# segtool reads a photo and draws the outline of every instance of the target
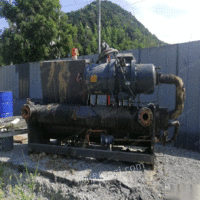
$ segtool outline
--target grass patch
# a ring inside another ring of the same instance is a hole
[[[16,200],[14,199],[21,200],[34,200],[43,199],[58,200],[56,199],[62,200],[66,199],[71,200],[75,200],[80,199],[77,197],[73,195],[75,194],[68,193],[66,194],[61,188],[52,186],[48,184],[41,182],[37,182],[36,178],[38,179],[39,174],[38,171],[39,166],[40,156],[38,156],[37,161],[37,166],[35,170],[31,174],[28,170],[27,163],[26,163],[24,154],[22,152],[24,160],[24,165],[23,169],[19,168],[18,167],[18,171],[23,170],[24,173],[19,173],[14,170],[10,167],[8,166],[4,163],[0,162],[0,200]],[[74,172],[72,169],[71,173],[73,174]]]
[[[21,200],[25,200],[42,199],[37,197],[36,197],[35,193],[36,185],[36,176],[38,176],[40,174],[36,171],[38,171],[39,164],[39,160],[38,158],[37,167],[34,173],[34,174],[28,172],[28,169],[25,160],[24,154],[23,153],[25,168],[27,179],[28,180],[24,180],[25,178],[23,180],[23,174],[21,173],[17,176],[15,172],[9,174],[5,173],[4,174],[6,166],[5,165],[2,161],[0,164],[0,200],[3,199],[13,199],[13,200],[17,199]],[[6,184],[8,186],[5,188]],[[8,177],[9,175],[9,179],[8,181]],[[12,183],[15,182],[16,184]]]

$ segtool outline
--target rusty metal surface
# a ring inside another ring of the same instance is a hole
[[[136,163],[141,163],[151,164],[153,170],[154,166],[154,157],[155,135],[155,114],[156,110],[155,105],[153,111],[154,115],[153,124],[154,124],[153,129],[153,131],[151,135],[151,140],[148,140],[148,144],[145,145],[146,149],[146,151],[141,153],[135,152],[130,151],[130,146],[125,150],[129,150],[129,152],[124,151],[120,151],[120,149],[115,149],[114,145],[112,149],[114,150],[109,149],[105,150],[104,151],[105,147],[98,144],[93,146],[88,144],[88,148],[83,148],[77,147],[78,145],[74,147],[70,146],[67,146],[68,144],[64,142],[66,146],[62,145],[50,145],[49,143],[49,139],[48,141],[44,141],[40,140],[43,138],[38,138],[38,140],[35,140],[35,137],[39,137],[39,136],[43,137],[42,134],[43,134],[39,128],[34,126],[33,123],[29,128],[29,141],[28,148],[29,152],[42,152],[57,154],[66,154],[70,156],[81,157],[90,157],[98,159],[105,159],[121,161]],[[97,149],[99,148],[99,145],[102,149]],[[53,131],[57,133],[59,132],[57,131]],[[57,138],[55,137],[55,134],[53,138]],[[93,147],[98,147],[96,148],[91,148]],[[81,145],[82,147],[82,143],[80,143]],[[139,144],[138,147],[140,147]]]
[[[172,120],[172,119],[176,119],[180,116],[183,111],[184,107],[185,95],[185,89],[183,81],[180,77],[173,75],[166,75],[162,74],[159,81],[161,82],[159,83],[170,84],[174,84],[176,87],[176,105],[174,110],[170,111],[169,119]]]
[[[127,108],[121,107],[117,108],[101,106],[92,107],[90,106],[83,106],[65,105],[57,104],[39,105],[25,104],[22,113],[27,113],[24,116],[30,123],[39,124],[43,127],[43,131],[49,134],[54,134],[54,137],[58,137],[58,135],[63,135],[65,136],[70,135],[70,128],[89,129],[101,130],[104,129],[112,129],[113,134],[116,136],[120,130],[120,132],[125,134],[130,133],[130,139],[138,139],[139,136],[149,136],[153,128],[152,123],[149,127],[147,126],[143,126],[139,124],[137,116],[138,112],[137,108],[130,108],[128,111]],[[159,115],[156,119],[159,124],[157,126],[157,133],[162,122],[160,122]]]
[[[45,104],[52,103],[77,104],[86,105],[87,95],[87,94],[84,89],[85,89],[85,84],[81,79],[83,75],[85,68],[85,64],[86,66],[85,60],[78,60],[76,61],[64,61],[48,62],[44,62],[40,64],[42,85],[43,99],[43,100]]]
[[[52,145],[40,144],[29,143],[28,145],[29,151],[41,152],[43,151],[47,153],[66,154],[70,156],[83,157],[91,157],[99,159],[106,159],[122,161],[137,163],[140,162],[144,162],[148,164],[154,164],[154,155],[147,154],[141,153],[130,153],[115,151],[102,150],[94,149],[87,149],[72,147],[68,147]]]
[[[30,76],[30,64],[28,63],[24,64],[21,64],[16,66],[16,70],[19,74],[19,98],[28,98],[29,96],[29,92]]]

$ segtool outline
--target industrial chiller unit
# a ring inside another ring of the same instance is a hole
[[[136,64],[136,60],[131,53],[125,54],[120,53],[115,49],[108,47],[101,52],[96,63],[88,63],[87,60],[80,60],[45,62],[41,63],[41,74],[43,98],[43,105],[37,104],[28,99],[26,104],[22,107],[22,115],[28,126],[28,144],[29,152],[38,151],[36,152],[44,151],[48,153],[67,154],[72,156],[85,157],[93,157],[99,159],[111,159],[136,163],[145,163],[154,165],[154,149],[156,138],[164,143],[173,142],[176,138],[180,125],[177,119],[184,109],[185,89],[182,79],[178,76],[161,74],[157,68],[152,64]],[[141,94],[153,94],[156,86],[160,84],[174,84],[176,87],[176,106],[174,110],[169,111],[168,108],[163,108],[156,104],[138,102],[137,96]],[[172,138],[168,140],[168,128],[174,126],[174,134]]]

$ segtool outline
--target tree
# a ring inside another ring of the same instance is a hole
[[[68,21],[67,16],[60,12],[59,13],[60,7],[59,0],[16,0],[14,4],[11,4],[6,1],[2,2],[1,16],[5,17],[9,21],[11,26],[3,32],[2,37],[2,41],[3,45],[7,50],[2,53],[5,64],[10,64],[11,60],[15,64],[27,62],[32,62],[56,58],[59,50],[62,56],[66,56],[69,51],[70,46],[73,42],[73,39],[76,34],[76,29],[66,22]],[[59,20],[59,15],[61,16]]]
[[[6,29],[2,35],[2,52],[3,62],[7,65],[8,65],[14,62],[15,63],[22,63],[24,59],[27,55],[26,56],[27,51],[22,51],[23,47],[24,42],[25,44],[23,37],[22,38],[16,29],[14,33],[12,27],[8,28],[10,29]]]
[[[4,66],[2,52],[3,48],[2,47],[2,41],[0,39],[0,66]]]
[[[72,24],[66,23],[68,21],[68,17],[65,13],[61,12],[60,15],[60,19],[58,25],[57,23],[58,37],[54,40],[55,42],[53,55],[56,55],[56,52],[60,51],[61,57],[67,57],[68,53],[70,53],[72,48],[78,47],[77,46],[74,41],[78,31],[77,27],[70,25]],[[80,46],[79,44],[78,46]]]
[[[85,32],[82,22],[80,21],[77,26],[77,31],[78,29],[76,41],[79,42],[81,47],[83,48],[80,49],[79,47],[79,51],[80,55],[84,55],[85,52],[84,51],[85,47],[86,48],[85,33]]]

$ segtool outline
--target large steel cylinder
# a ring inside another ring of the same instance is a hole
[[[138,108],[134,107],[128,110],[126,108],[122,107],[117,108],[101,106],[96,107],[86,106],[73,106],[57,104],[41,105],[35,105],[25,104],[22,109],[22,116],[28,121],[33,124],[38,124],[45,125],[50,127],[54,125],[59,126],[63,126],[70,128],[72,127],[77,128],[91,129],[108,130],[128,132],[130,133],[132,137],[138,135],[142,135],[147,134],[152,126],[153,120],[153,114],[150,108],[140,108],[138,111]],[[67,134],[67,128],[66,129],[62,134]]]

